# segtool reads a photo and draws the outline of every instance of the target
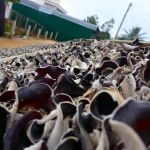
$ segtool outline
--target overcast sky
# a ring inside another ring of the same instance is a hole
[[[146,32],[147,34],[143,36],[148,38],[143,39],[146,41],[150,41],[150,0],[61,0],[60,3],[61,6],[66,10],[68,15],[75,17],[82,20],[88,16],[91,16],[95,14],[99,17],[99,25],[102,25],[105,21],[109,21],[112,18],[114,18],[115,22],[114,27],[111,31],[111,36],[114,37],[120,24],[123,17],[130,3],[132,3],[132,7],[131,7],[123,24],[119,33],[122,34],[124,33],[124,29],[128,30],[135,26],[143,27],[142,28],[141,33],[142,33]]]

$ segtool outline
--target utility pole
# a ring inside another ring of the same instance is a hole
[[[132,5],[132,3],[130,3],[123,18],[119,27],[116,34],[114,39],[116,39],[120,30],[121,27],[124,21],[127,14],[129,10]]]

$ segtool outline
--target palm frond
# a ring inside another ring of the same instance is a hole
[[[142,29],[141,27],[137,26],[135,27],[134,27],[128,30],[128,32],[125,28],[124,31],[125,33],[120,35],[121,38],[124,38],[128,40],[134,40],[136,38],[142,39],[145,37],[141,37],[147,33],[140,33]]]

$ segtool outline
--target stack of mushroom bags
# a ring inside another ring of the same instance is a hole
[[[139,40],[137,39],[130,43],[120,45],[116,43],[108,41],[101,41],[81,39],[59,43],[52,45],[44,45],[37,48],[37,46],[26,47],[25,49],[30,48],[29,53],[1,60],[0,65],[0,149],[3,150],[143,150],[150,149],[150,70],[150,48],[141,46]],[[35,49],[37,50],[35,54],[31,49]]]

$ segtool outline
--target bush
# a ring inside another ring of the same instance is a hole
[[[6,24],[5,27],[5,32],[11,32],[12,27],[11,26],[10,24]]]
[[[110,33],[106,31],[102,31],[100,34],[100,40],[106,40],[110,39]]]
[[[22,37],[26,35],[26,31],[20,29],[18,34],[19,34],[20,37]]]

